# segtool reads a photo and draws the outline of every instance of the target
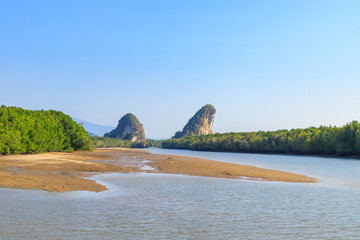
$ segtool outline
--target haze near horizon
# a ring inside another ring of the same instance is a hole
[[[213,132],[231,132],[286,129],[325,125],[343,125],[353,120],[360,120],[359,102],[360,72],[358,65],[360,56],[360,20],[358,12],[360,1],[279,1],[94,1],[14,1],[0,0],[0,54],[0,104],[31,109],[55,109],[87,122],[115,126],[120,118],[128,112],[134,113],[143,125],[147,137],[158,138],[168,138],[183,127],[189,119],[205,104],[213,104],[217,110]]]

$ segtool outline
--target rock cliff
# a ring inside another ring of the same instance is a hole
[[[145,142],[145,135],[144,130],[142,125],[136,117],[136,116],[130,113],[129,113],[125,115],[120,119],[116,128],[103,136],[107,137],[116,138],[118,139],[129,140],[133,142]]]
[[[216,112],[215,108],[211,104],[207,104],[200,109],[188,122],[185,126],[182,131],[177,131],[173,138],[177,138],[191,136],[207,135],[207,134],[211,133],[211,131],[214,121],[215,114]]]

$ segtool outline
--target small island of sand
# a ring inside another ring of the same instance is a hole
[[[57,152],[29,155],[8,155],[0,156],[0,186],[5,187],[31,189],[38,189],[55,192],[74,191],[94,191],[98,192],[106,190],[106,187],[88,178],[95,174],[104,173],[112,173],[117,172],[122,173],[139,172],[180,174],[194,176],[239,179],[245,179],[265,181],[297,182],[308,183],[317,182],[317,179],[298,174],[276,170],[266,169],[251,166],[227,163],[205,159],[172,155],[152,154],[144,150],[140,150],[116,148],[112,149],[97,149],[91,152],[87,151],[78,151],[70,153]],[[143,165],[149,166],[154,170],[144,170]]]

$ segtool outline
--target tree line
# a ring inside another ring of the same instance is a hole
[[[198,136],[194,136],[175,139],[175,138],[167,140],[161,143],[163,148],[172,148],[211,151],[226,151],[243,152],[266,153],[281,153],[304,154],[315,154],[336,155],[343,156],[360,154],[360,123],[356,120],[342,127],[324,126],[301,129],[270,131],[227,133],[220,134],[220,133]]]
[[[129,141],[131,140],[126,140],[114,138],[106,137],[92,136],[94,137],[90,137],[92,141],[94,148],[102,148],[117,147],[128,148],[135,147],[133,142]]]
[[[3,105],[0,108],[0,154],[37,153],[55,151],[92,150],[92,141],[84,129],[81,124],[76,123],[71,117],[59,111],[52,110],[46,111],[42,110],[38,111],[28,110],[16,107],[7,107]]]
[[[161,148],[162,146],[162,142],[163,144],[164,140],[157,140],[147,139],[146,142],[146,147],[154,147]]]
[[[107,148],[114,147],[131,148],[135,148],[156,147],[162,147],[162,140],[155,140],[147,139],[145,142],[141,141],[137,141],[133,142],[129,140],[125,140],[121,139],[106,137],[105,137],[94,136],[90,137],[93,143],[93,147],[96,148]]]
[[[330,126],[311,127],[303,129],[298,129],[271,131],[246,132],[215,134],[168,139],[169,140],[146,140],[146,142],[133,142],[126,140],[104,137],[89,137],[82,125],[77,123],[69,116],[59,111],[52,110],[46,111],[42,110],[38,111],[26,110],[16,107],[7,107],[3,105],[0,108],[0,154],[39,153],[43,152],[58,151],[91,150],[95,147],[157,147],[198,150],[211,151],[230,151],[239,152],[272,153],[313,154],[336,155],[342,156],[353,155],[360,155],[360,124],[357,120],[349,123],[342,127]]]

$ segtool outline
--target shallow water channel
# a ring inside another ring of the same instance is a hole
[[[256,166],[294,172],[319,178],[320,182],[315,184],[270,182],[183,176],[176,175],[136,173],[128,174],[105,174],[94,177],[96,181],[107,186],[110,190],[101,193],[83,192],[52,193],[41,191],[0,188],[0,239],[7,239],[360,239],[360,160],[314,157],[233,153],[198,152],[183,150],[150,149],[150,152],[182,155],[207,158],[215,160]]]

